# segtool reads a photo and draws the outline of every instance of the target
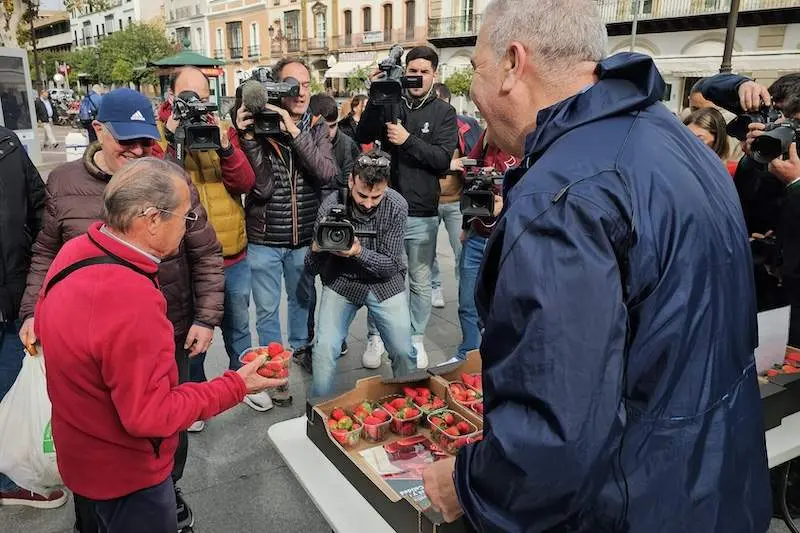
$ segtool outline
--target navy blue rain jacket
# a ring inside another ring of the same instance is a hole
[[[468,519],[480,532],[762,533],[769,527],[771,506],[763,424],[753,353],[757,340],[756,310],[749,243],[736,191],[720,160],[658,101],[665,91],[663,80],[649,57],[624,53],[600,62],[596,73],[599,79],[590,89],[538,113],[536,130],[526,139],[526,157],[520,168],[505,175],[506,210],[487,245],[477,291],[478,308],[486,327],[482,343],[486,417],[484,442],[462,448],[456,463],[456,489]]]

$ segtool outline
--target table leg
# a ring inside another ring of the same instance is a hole
[[[787,492],[789,472],[792,461],[788,461],[779,467],[779,493],[778,495],[782,518],[789,529],[792,533],[800,533],[800,531],[794,521],[788,508],[787,499]]]

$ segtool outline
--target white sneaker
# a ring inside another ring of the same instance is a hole
[[[205,423],[203,420],[199,420],[195,422],[187,429],[188,432],[192,432],[194,433],[203,431],[205,427]]]
[[[261,412],[267,411],[273,408],[273,404],[269,394],[265,391],[263,391],[258,393],[245,395],[244,403],[256,411]]]
[[[364,368],[371,369],[376,369],[381,366],[382,356],[385,352],[385,346],[380,336],[378,335],[371,335],[368,340],[367,347],[362,357],[362,364]]]
[[[414,336],[412,339],[414,348],[416,349],[417,355],[417,369],[426,369],[429,364],[428,358],[423,342],[423,336]]]
[[[431,298],[432,306],[435,308],[444,308],[445,304],[441,288],[432,288]]]

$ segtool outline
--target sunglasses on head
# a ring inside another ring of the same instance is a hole
[[[365,155],[361,155],[357,160],[357,164],[362,167],[390,167],[391,163],[389,159],[383,156],[376,158],[372,158]]]

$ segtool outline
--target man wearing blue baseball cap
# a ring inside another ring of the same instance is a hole
[[[33,256],[25,293],[20,309],[21,327],[20,336],[24,343],[32,344],[36,342],[34,331],[34,310],[44,278],[54,258],[64,243],[87,232],[93,222],[102,218],[104,190],[111,177],[128,162],[147,156],[163,157],[163,152],[155,142],[160,138],[150,100],[134,90],[121,88],[104,95],[96,120],[92,124],[99,140],[87,148],[81,160],[65,163],[51,173],[46,186],[48,191],[44,222],[33,248]],[[222,251],[214,229],[208,222],[206,212],[200,203],[197,191],[186,176],[191,191],[192,213],[183,242],[177,254],[160,262],[158,272],[159,285],[167,303],[167,314],[175,332],[176,358],[180,384],[189,380],[189,355],[205,352],[211,343],[213,329],[222,322],[224,297],[224,284]],[[98,530],[92,509],[87,500],[76,494],[76,529],[81,533],[93,533]],[[172,477],[175,483],[182,477],[187,455],[188,442],[184,431],[180,436]],[[176,488],[178,520],[181,526],[190,525],[193,520],[191,511]],[[165,208],[153,206],[158,211]]]

